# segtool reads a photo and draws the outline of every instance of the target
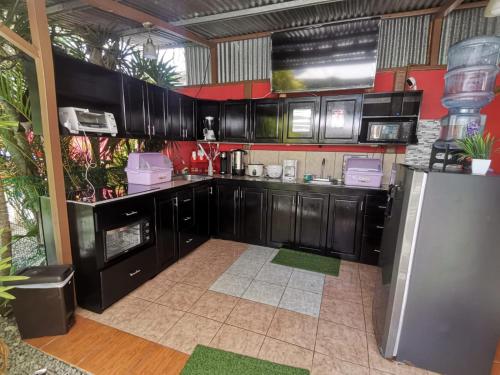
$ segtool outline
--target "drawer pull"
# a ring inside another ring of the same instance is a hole
[[[136,211],[129,211],[131,212],[126,212],[125,215],[126,216],[128,217],[131,216],[138,214],[138,212]]]
[[[381,209],[386,209],[387,207],[388,206],[379,205],[378,208]]]
[[[377,225],[376,228],[379,229],[384,229],[384,226]]]
[[[373,252],[380,253],[381,253],[381,251],[377,249],[373,249]]]
[[[184,222],[191,220],[191,217],[185,217],[184,216],[183,221],[186,221]]]
[[[191,238],[187,240],[186,239],[185,243],[188,244],[192,242],[193,240],[193,238]]]
[[[141,269],[138,269],[133,272],[129,273],[129,276],[132,277],[133,277],[141,272]]]
[[[187,198],[189,199],[185,199],[184,198],[183,203],[187,203],[191,201],[191,198]]]

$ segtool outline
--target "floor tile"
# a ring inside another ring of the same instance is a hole
[[[256,280],[263,281],[273,284],[282,286],[286,286],[289,281],[293,271],[293,269],[285,266],[267,263],[262,268],[255,278]]]
[[[318,330],[315,350],[319,353],[332,356],[367,367],[368,367],[368,357],[366,333],[356,329],[339,324],[330,322],[320,319],[318,326]]]
[[[253,278],[242,277],[228,273],[224,273],[210,286],[209,290],[215,291],[237,297],[241,297],[251,283]]]
[[[249,331],[229,325],[223,325],[210,344],[211,347],[253,357],[257,357],[261,346],[264,340],[265,336]]]
[[[361,290],[362,298],[362,302],[364,306],[369,307],[371,308],[373,304],[373,299],[375,292],[374,288],[370,287],[362,287]]]
[[[232,311],[238,300],[238,298],[224,294],[208,291],[193,305],[189,311],[191,313],[222,322],[224,322]]]
[[[307,349],[314,350],[318,320],[315,318],[302,314],[278,308],[268,331],[267,336],[299,346]]]
[[[365,323],[367,333],[369,333],[374,334],[374,330],[372,312],[372,308],[370,307],[363,307],[364,311]]]
[[[142,311],[143,311],[153,303],[139,298],[127,296],[128,297],[123,298],[104,311],[100,316],[100,320],[99,321],[112,326],[120,323],[125,320],[129,319],[138,315]]]
[[[266,304],[274,306],[278,305],[285,289],[286,288],[281,286],[270,284],[265,282],[254,280],[243,295],[242,297],[249,300]]]
[[[154,278],[161,279],[165,279],[177,282],[179,282],[189,273],[193,270],[192,266],[187,264],[183,264],[181,261],[170,266]]]
[[[157,300],[161,296],[170,288],[175,285],[175,282],[167,279],[160,279],[154,278],[133,291],[130,295],[137,298],[141,298],[146,300],[153,301]]]
[[[302,290],[294,289],[287,286],[279,304],[281,308],[312,316],[313,317],[318,317],[320,313],[322,295]]]
[[[277,363],[295,367],[304,368],[310,370],[312,365],[313,353],[312,351],[287,343],[268,337],[266,337],[259,353],[259,358],[262,359]]]
[[[329,321],[342,324],[365,331],[365,318],[362,304],[339,300],[329,296],[324,296],[321,307],[320,318]]]
[[[115,326],[117,328],[152,341],[158,342],[163,335],[185,314],[183,311],[172,309],[172,308],[154,303],[134,318],[123,321]]]
[[[178,283],[169,290],[156,301],[157,303],[171,307],[177,310],[188,311],[192,306],[205,292],[204,290],[196,287],[192,286],[186,284]]]
[[[226,323],[261,334],[266,334],[276,311],[276,307],[247,300],[241,299],[237,304],[227,319]]]
[[[267,260],[275,253],[276,249],[268,247],[261,246],[255,245],[249,245],[246,251],[242,254],[242,258],[258,259],[262,259]]]
[[[191,354],[197,344],[208,345],[223,324],[200,316],[198,316],[188,313],[186,313],[163,337],[160,341],[161,344],[188,354]]]
[[[215,272],[202,269],[196,269],[186,275],[182,280],[183,283],[202,289],[208,290],[208,289],[218,278],[222,272],[215,271]]]
[[[289,282],[287,286],[295,289],[299,289],[321,294],[323,292],[323,288],[325,277],[325,275],[318,273],[304,271],[295,269],[292,274]]]
[[[314,354],[313,365],[311,375],[369,375],[369,368],[358,365],[330,356],[323,355],[317,352]]]
[[[323,292],[324,295],[327,295],[339,300],[343,300],[358,303],[362,303],[362,299],[361,288],[359,285],[355,285],[343,282],[342,280],[337,278],[326,276],[325,281]]]
[[[226,271],[227,273],[242,277],[246,277],[253,278],[257,275],[264,264],[266,260],[262,261],[258,260],[257,261],[253,260],[243,259],[241,257],[233,263]]]

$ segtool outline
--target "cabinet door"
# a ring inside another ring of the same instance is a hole
[[[409,91],[404,93],[402,108],[402,116],[418,116],[420,112],[420,107],[422,96],[422,91]]]
[[[232,184],[218,184],[216,190],[218,207],[217,220],[217,235],[221,238],[234,240],[238,238],[239,234],[239,187]]]
[[[319,118],[320,100],[317,96],[310,98],[292,98],[284,100],[284,126],[285,130],[284,139],[284,143],[318,143],[318,138]]]
[[[210,196],[211,186],[207,185],[203,185],[194,189],[194,197],[195,219],[195,226],[196,228],[195,233],[199,236],[206,239],[210,238],[210,227],[211,205],[211,201]]]
[[[321,102],[320,131],[319,139],[321,143],[357,143],[361,115],[362,95],[344,95],[346,96],[322,97]]]
[[[159,271],[174,263],[178,258],[178,235],[177,220],[176,197],[169,197],[171,198],[161,199],[158,204],[157,232],[157,250]]]
[[[220,140],[220,135],[219,131],[220,127],[220,111],[221,103],[217,101],[198,100],[196,104],[196,124],[195,129],[196,133],[196,137],[199,141],[204,139],[203,128],[205,127],[204,122],[205,117],[209,116],[214,118],[214,122],[213,129],[217,140]]]
[[[252,123],[251,140],[258,143],[280,143],[282,140],[282,120],[279,100],[260,100],[252,102]]]
[[[295,227],[296,205],[296,192],[290,191],[270,190],[268,194],[268,212],[267,235],[267,244],[275,247],[290,246],[294,243]]]
[[[125,131],[128,136],[144,137],[148,135],[146,120],[146,107],[147,103],[146,92],[146,85],[143,81],[123,75],[123,82],[124,97]]]
[[[182,140],[183,131],[181,124],[181,95],[173,91],[169,90],[168,93],[168,122],[167,120],[168,127],[167,129],[168,133],[168,137],[173,140]]]
[[[153,85],[148,84],[147,87],[148,109],[148,116],[149,132],[150,136],[155,137],[166,137],[165,106],[165,91],[163,88]]]
[[[362,115],[365,117],[382,117],[401,116],[402,112],[402,108],[404,93],[402,92],[393,92],[391,93],[377,93],[365,94],[363,100],[363,106]]]
[[[362,228],[362,219],[363,215],[362,208],[362,197],[356,196],[346,196],[330,195],[329,221],[328,228],[327,254],[336,255],[346,259],[354,260],[358,260],[360,251]]]
[[[266,244],[266,221],[267,193],[267,189],[249,188],[242,187],[240,190],[241,199],[240,206],[240,216],[241,220],[240,233],[240,240],[248,243],[259,244]]]
[[[311,193],[306,193],[298,192],[298,198],[296,219],[295,246],[299,249],[323,254],[326,243],[329,194]]]
[[[250,101],[229,101],[222,104],[223,117],[222,130],[223,141],[239,141],[244,142],[249,139],[249,128],[250,106]]]
[[[194,140],[195,107],[195,103],[194,99],[187,96],[181,96],[181,135],[183,140]]]

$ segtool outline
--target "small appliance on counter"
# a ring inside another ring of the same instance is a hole
[[[62,126],[71,134],[79,134],[79,132],[105,134],[109,134],[115,137],[118,132],[117,125],[113,114],[111,113],[101,111],[85,109],[73,107],[59,107],[58,111],[59,113],[59,120]]]
[[[264,166],[265,165],[256,163],[257,164],[248,164],[246,168],[246,173],[248,176],[255,177],[262,177],[264,173]]]
[[[238,176],[244,176],[245,174],[245,167],[243,158],[246,153],[246,151],[241,149],[236,149],[231,151],[231,158],[232,174]]]
[[[348,159],[346,163],[345,178],[344,185],[349,186],[376,187],[380,187],[381,185],[383,175],[381,159],[375,158],[357,158],[353,157]]]
[[[269,178],[279,178],[281,177],[283,168],[282,165],[268,165],[264,168],[266,169],[266,173]]]
[[[230,153],[226,152],[221,152],[220,157],[220,174],[222,175],[229,174],[233,173],[231,171]]]
[[[134,152],[129,154],[127,166],[125,170],[127,172],[128,184],[151,185],[171,181],[172,177],[172,163],[168,157],[160,153],[138,153]]]
[[[204,126],[203,130],[204,140],[207,141],[212,141],[216,140],[216,138],[214,128],[214,117],[210,116],[206,116],[203,120],[203,124]]]
[[[297,179],[298,167],[297,169],[298,164],[298,160],[283,160],[283,181],[291,182],[295,182]]]

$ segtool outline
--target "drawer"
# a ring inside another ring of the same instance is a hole
[[[377,238],[363,236],[361,246],[361,254],[360,258],[361,262],[366,264],[377,265],[380,253],[381,239]]]
[[[382,216],[383,218],[387,205],[387,195],[370,195],[370,194],[366,196],[366,203],[365,214],[371,216]]]
[[[96,221],[97,231],[107,228],[115,228],[127,223],[133,222],[134,219],[140,219],[146,217],[154,217],[154,197],[139,197],[141,198],[129,199],[125,199],[115,202],[105,204],[96,208]]]
[[[178,195],[178,204],[179,230],[189,230],[194,228],[194,196],[193,191],[194,190],[190,189],[185,191],[181,191]]]
[[[375,216],[366,216],[365,214],[364,218],[363,235],[370,237],[381,238],[383,233],[384,225],[384,218],[383,216],[379,217]]]
[[[181,232],[179,236],[179,256],[182,257],[190,253],[204,242],[205,242],[205,239],[193,233],[185,232]]]
[[[127,258],[119,263],[103,270],[100,273],[102,309],[105,309],[151,278],[154,274],[156,266],[156,256],[154,248],[149,248]]]

